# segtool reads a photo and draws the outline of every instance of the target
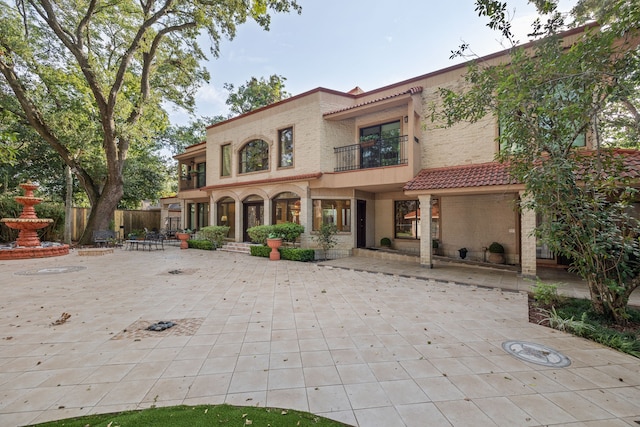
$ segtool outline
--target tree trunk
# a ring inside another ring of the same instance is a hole
[[[107,184],[100,195],[96,202],[91,206],[91,210],[88,218],[86,227],[79,241],[79,245],[88,245],[92,244],[92,236],[94,230],[104,230],[109,229],[110,222],[113,217],[118,204],[122,197],[123,193],[123,184]]]

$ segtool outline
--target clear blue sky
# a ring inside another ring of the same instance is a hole
[[[472,51],[481,56],[509,47],[501,44],[500,34],[486,27],[487,18],[476,16],[474,0],[298,0],[302,7],[302,14],[280,14],[272,16],[271,31],[265,32],[252,22],[239,26],[235,40],[222,42],[219,59],[211,58],[207,65],[211,75],[211,82],[200,89],[196,99],[196,116],[211,116],[228,113],[224,83],[232,83],[237,87],[254,76],[259,78],[277,74],[286,77],[285,90],[294,95],[319,87],[323,87],[346,92],[357,86],[367,91],[460,63],[461,59],[450,60],[451,52],[464,42],[469,43]],[[535,16],[535,8],[523,0],[509,0],[512,24],[521,43],[528,41],[526,35]],[[183,111],[169,108],[172,124],[186,124],[190,117]],[[575,0],[560,0],[560,9],[566,11],[575,4]]]

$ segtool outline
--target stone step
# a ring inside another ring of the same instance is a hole
[[[243,253],[250,254],[250,248],[253,244],[249,243],[239,242],[226,242],[219,250],[223,251],[239,253]]]

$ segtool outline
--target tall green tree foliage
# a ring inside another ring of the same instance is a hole
[[[194,0],[116,0],[112,1],[96,0],[18,0],[15,4],[0,0],[0,95],[12,94],[17,99],[19,107],[3,111],[29,123],[74,172],[92,207],[82,243],[88,242],[93,229],[107,228],[110,217],[124,194],[123,170],[131,145],[149,143],[158,130],[166,126],[167,118],[160,104],[168,101],[189,109],[193,108],[195,91],[209,76],[199,62],[206,57],[197,42],[199,34],[206,32],[211,37],[213,54],[218,55],[218,45],[222,37],[234,37],[237,26],[251,18],[268,31],[271,12],[301,11],[295,0],[216,1]]]
[[[241,85],[236,89],[233,84],[225,83],[224,88],[230,92],[228,97],[226,103],[230,108],[232,114],[240,115],[290,97],[291,95],[284,90],[286,78],[275,74],[266,79],[253,77],[243,85]]]
[[[524,184],[526,193],[521,207],[536,210],[544,219],[535,232],[556,254],[572,259],[572,268],[588,283],[594,310],[622,323],[626,321],[626,308],[629,296],[640,284],[640,223],[630,213],[630,205],[636,198],[636,191],[630,184],[620,154],[614,148],[635,139],[637,146],[638,122],[619,120],[620,116],[633,117],[638,107],[636,95],[639,81],[638,29],[640,25],[640,3],[617,0],[602,12],[603,27],[588,27],[573,44],[567,45],[558,34],[566,27],[553,2],[540,0],[535,3],[548,19],[534,22],[532,35],[543,36],[527,48],[517,46],[506,15],[507,3],[491,0],[478,0],[476,10],[490,19],[489,26],[499,31],[512,45],[506,63],[489,65],[480,61],[472,62],[466,75],[466,88],[461,90],[440,89],[442,105],[433,111],[433,118],[449,126],[461,121],[476,121],[488,114],[495,115],[500,125],[498,160],[508,163],[513,178]],[[595,150],[575,149],[586,137]]]

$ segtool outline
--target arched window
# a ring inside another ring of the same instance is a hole
[[[241,174],[269,169],[269,146],[265,141],[258,139],[249,142],[239,151],[239,170]]]
[[[300,222],[299,218],[301,206],[300,198],[297,194],[290,192],[283,192],[273,198],[272,209],[272,224],[278,224],[288,222],[299,224]]]

